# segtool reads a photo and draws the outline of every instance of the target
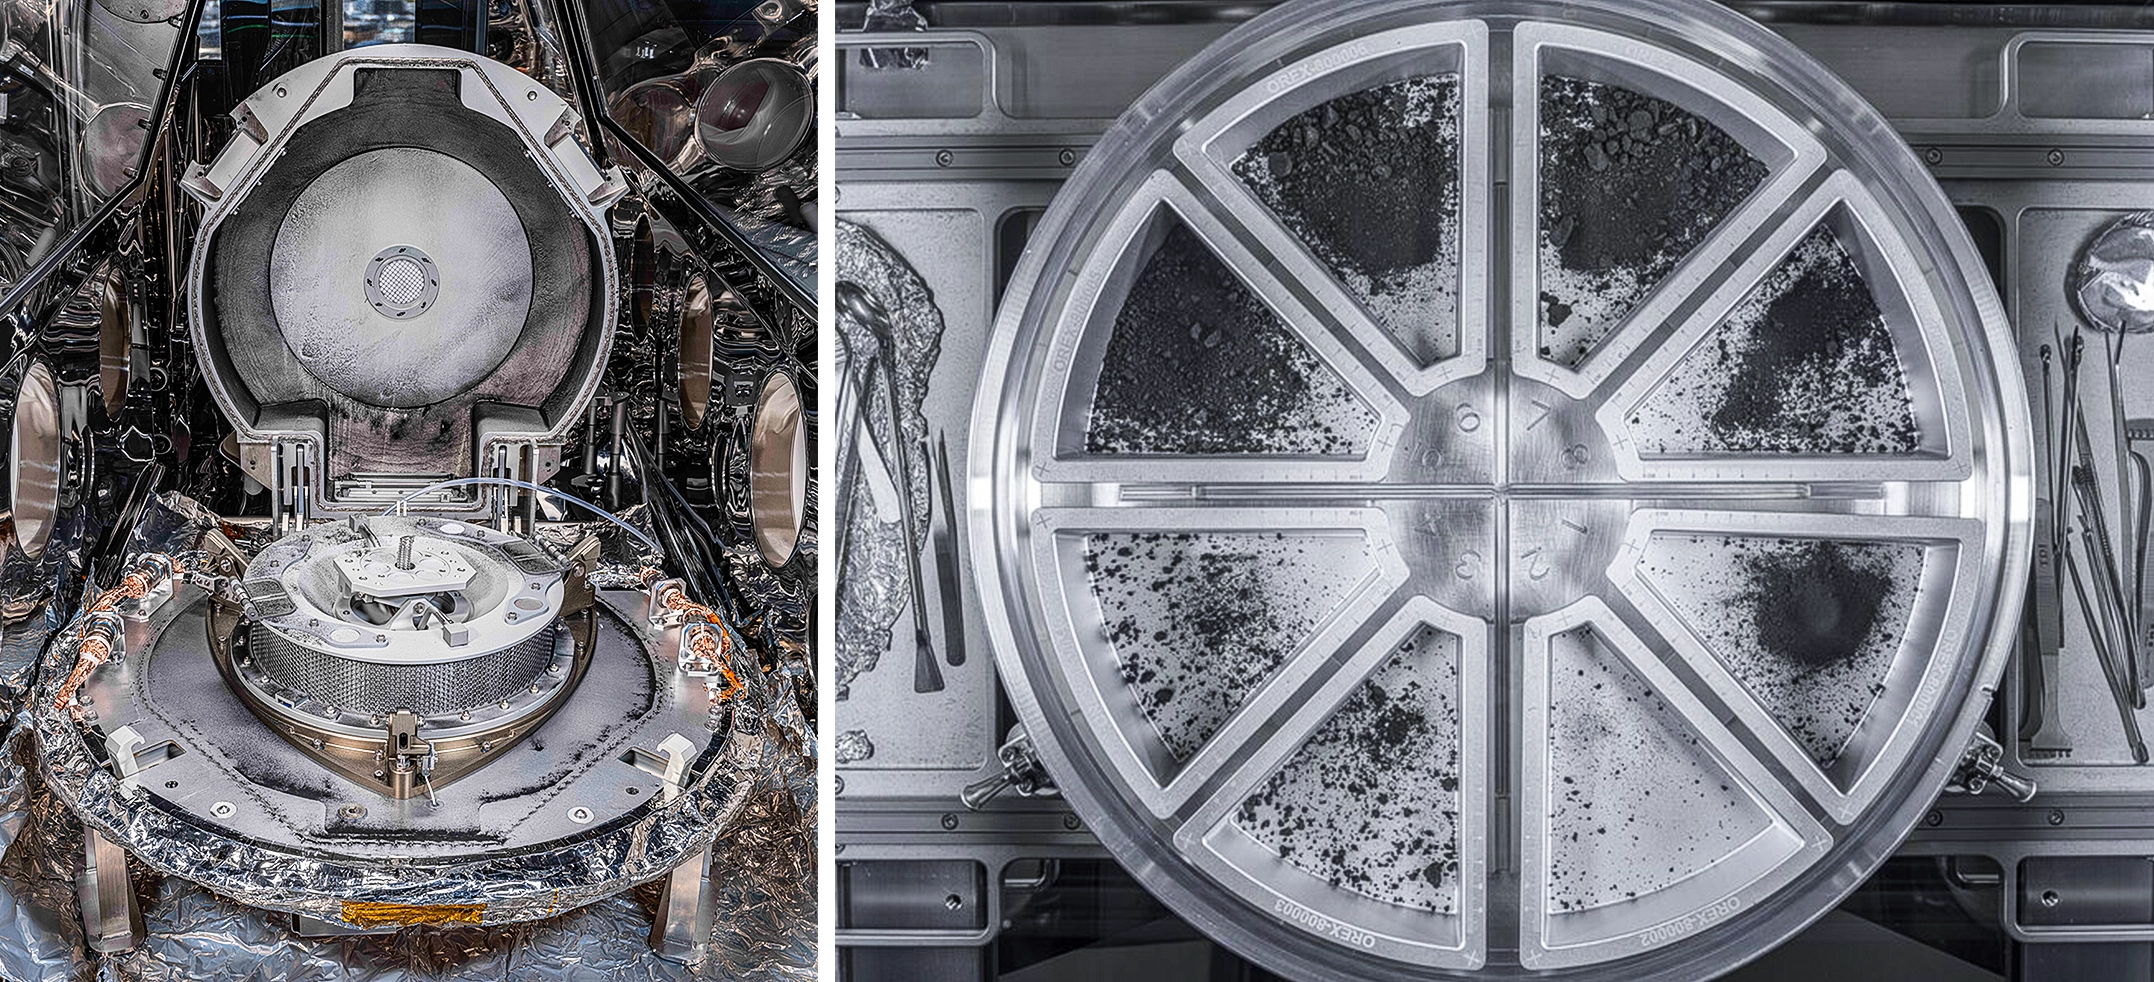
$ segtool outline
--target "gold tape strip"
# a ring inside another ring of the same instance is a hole
[[[485,904],[443,905],[415,905],[373,902],[345,901],[342,906],[342,920],[359,928],[371,928],[388,925],[457,924],[481,924],[485,908]]]

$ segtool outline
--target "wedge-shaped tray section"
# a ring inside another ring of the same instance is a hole
[[[1520,962],[1530,969],[1587,963],[1670,944],[1741,909],[1745,899],[1777,889],[1831,845],[1831,837],[1617,616],[1596,597],[1529,621],[1524,628],[1525,678],[1522,859]]]
[[[1932,657],[1937,640],[1965,637],[1975,617],[1955,586],[1980,576],[1981,523],[1960,519],[1862,515],[1648,510],[1635,513],[1609,578],[1686,664],[1819,808],[1836,821],[1848,824],[1865,811],[1907,762],[1920,729],[1912,719],[1928,712],[1950,681],[1950,664]]]
[[[1179,838],[1197,863],[1230,889],[1303,931],[1355,943],[1405,963],[1474,969],[1485,961],[1486,865],[1486,741],[1488,644],[1485,624],[1417,598],[1406,604],[1281,724],[1277,733],[1183,825]]]
[[[1942,316],[1914,254],[1891,231],[1875,200],[1851,174],[1834,172],[1602,404],[1597,417],[1610,440],[1619,472],[1630,480],[1958,480],[1973,473],[1968,447],[1969,414],[1956,355],[1941,328]]]
[[[1529,21],[1513,34],[1513,135],[1511,352],[1517,373],[1580,399],[1586,398],[1707,282],[1724,258],[1771,221],[1776,210],[1816,175],[1826,152],[1781,110],[1753,92],[1727,85],[1717,72],[1680,55],[1586,27]],[[1638,193],[1667,199],[1637,201]]]
[[[1245,227],[1278,267],[1413,396],[1481,371],[1486,359],[1486,293],[1488,242],[1474,231],[1488,227],[1488,31],[1480,21],[1464,21],[1379,32],[1331,54],[1281,69],[1262,84],[1242,91],[1199,120],[1178,139],[1174,153],[1199,185],[1215,195],[1224,213]]]
[[[1034,518],[1037,574],[1059,586],[1049,622],[1061,648],[1085,673],[1077,682],[1083,711],[1105,737],[1102,750],[1137,777],[1131,793],[1162,817],[1178,813],[1198,787],[1243,750],[1300,683],[1372,630],[1368,622],[1405,578],[1405,568],[1377,512],[1360,509],[1222,511],[1166,508],[1046,509]]]
[[[1292,302],[1286,290],[1187,188],[1163,172],[1150,178],[1107,230],[1118,256],[1080,273],[1070,314],[1089,327],[1055,357],[1049,388],[1062,394],[1060,411],[1041,418],[1038,439],[1058,452],[1040,465],[1045,478],[1062,480],[1213,480],[1294,474],[1310,479],[1365,479],[1379,474],[1405,423],[1403,407],[1306,308]]]

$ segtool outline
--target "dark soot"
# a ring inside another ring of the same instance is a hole
[[[1555,248],[1563,268],[1586,276],[1600,293],[1623,288],[1619,309],[1633,307],[1764,180],[1768,169],[1724,131],[1673,104],[1612,85],[1550,75],[1541,81],[1540,241]],[[1545,284],[1540,296],[1543,325],[1560,327],[1583,297],[1561,295]],[[1541,351],[1544,356],[1563,364],[1577,366],[1619,318],[1612,318],[1571,349]],[[1636,285],[1619,287],[1612,273],[1635,271]]]
[[[1830,541],[1804,543],[1788,554],[1747,557],[1744,572],[1749,583],[1741,596],[1751,607],[1760,644],[1769,653],[1803,667],[1821,667],[1845,661],[1857,654],[1876,627],[1883,604],[1895,588],[1890,574],[1881,569],[1863,567],[1850,562],[1840,543]]]
[[[1292,453],[1337,455],[1355,452],[1360,433],[1340,433],[1336,419],[1374,420],[1339,381],[1186,225],[1171,224],[1132,286],[1117,319],[1102,363],[1087,439],[1087,452],[1195,454]]]
[[[1441,250],[1445,228],[1457,219],[1456,143],[1444,130],[1456,113],[1456,81],[1450,76],[1410,79],[1337,98],[1293,117],[1272,131],[1235,162],[1232,169],[1272,210],[1287,218],[1325,262],[1370,277],[1379,293],[1391,274],[1434,262]],[[1426,97],[1440,110],[1428,119],[1407,125],[1415,103]]]

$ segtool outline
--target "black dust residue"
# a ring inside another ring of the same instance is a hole
[[[1455,914],[1458,901],[1459,765],[1456,643],[1453,637],[1425,627],[1408,639],[1275,774],[1239,806],[1235,825],[1289,863],[1331,884],[1389,904]]]
[[[1328,267],[1370,314],[1425,366],[1456,353],[1459,231],[1459,88],[1455,74],[1410,78],[1337,98],[1293,116],[1267,134],[1232,164],[1233,173]]]
[[[1670,103],[1611,84],[1547,75],[1540,86],[1540,354],[1546,359],[1575,368],[1709,233],[1764,181],[1768,169],[1723,130]]]
[[[1872,565],[1857,565],[1837,541],[1821,540],[1802,543],[1784,557],[1753,556],[1746,564],[1747,585],[1741,596],[1750,606],[1759,642],[1766,651],[1801,667],[1818,668],[1846,661],[1859,653],[1878,626],[1881,609],[1895,588],[1889,570]]]
[[[1925,547],[1919,543],[1668,533],[1654,535],[1640,566],[1640,571],[1694,631],[1708,650],[1828,775],[1850,746],[1880,696],[1904,638],[1923,570]]]
[[[1360,537],[1261,533],[1145,533],[1095,533],[1086,537],[1085,566],[1120,673],[1137,706],[1176,760],[1186,760],[1202,747],[1348,592],[1370,564]]]
[[[1092,406],[1086,449],[1094,454],[1254,454],[1357,455],[1367,451],[1376,418],[1330,369],[1185,226],[1173,221],[1136,278],[1119,313],[1103,359]]]

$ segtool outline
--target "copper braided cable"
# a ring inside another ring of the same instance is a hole
[[[78,658],[68,677],[59,689],[54,702],[54,709],[69,709],[79,690],[93,673],[111,657],[114,638],[107,636],[113,629],[109,623],[96,615],[114,610],[120,603],[146,596],[157,585],[182,571],[180,564],[162,553],[150,553],[139,556],[134,566],[116,586],[99,594],[80,615],[77,633]],[[78,704],[70,710],[78,720],[83,714]]]
[[[658,598],[661,607],[681,613],[698,627],[705,624],[721,626],[714,630],[705,626],[688,636],[689,650],[695,655],[715,665],[726,680],[726,686],[716,698],[721,702],[729,700],[744,690],[745,685],[728,665],[728,656],[732,642],[716,612],[710,607],[693,601],[676,585],[665,589]],[[653,567],[644,567],[640,572],[647,585],[662,574]]]

